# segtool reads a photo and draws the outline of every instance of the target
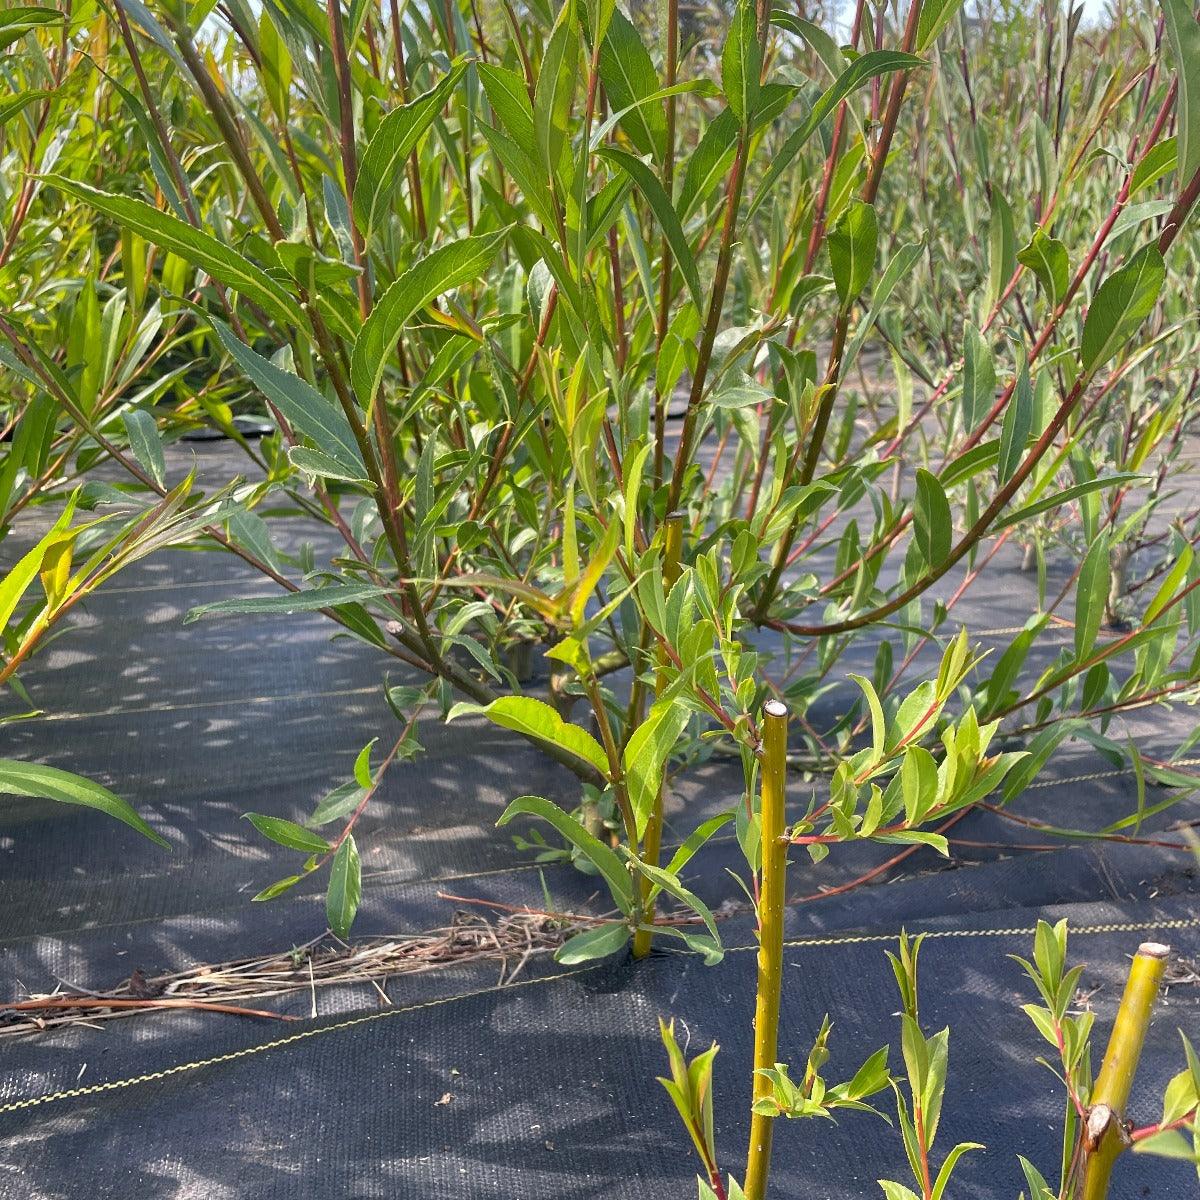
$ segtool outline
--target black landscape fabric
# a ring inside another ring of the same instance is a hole
[[[499,990],[487,988],[249,1037],[245,1025],[211,1025],[198,1059],[168,1036],[144,1047],[137,1072],[106,1077],[102,1045],[76,1085],[28,1106],[9,1100],[1,1107],[5,1138],[0,1196],[15,1197],[128,1196],[247,1197],[471,1197],[495,1195],[546,1198],[685,1196],[693,1189],[689,1144],[654,1076],[665,1069],[655,1018],[670,1013],[694,1050],[720,1042],[716,1086],[717,1144],[725,1163],[737,1170],[744,1155],[754,960],[747,923],[725,930],[732,949],[720,966],[705,969],[696,958],[665,953],[637,966],[627,961],[538,976]],[[1061,1103],[1055,1079],[1034,1061],[1038,1037],[1017,1005],[1027,992],[1007,954],[1027,951],[1037,915],[1071,919],[1074,954],[1090,962],[1084,980],[1103,1025],[1111,1015],[1129,949],[1146,936],[1165,938],[1194,955],[1199,938],[1193,906],[1097,904],[926,922],[924,1023],[952,1028],[949,1086],[940,1138],[944,1151],[963,1139],[987,1144],[965,1160],[954,1195],[1012,1197],[1021,1187],[1017,1151],[1054,1171]],[[782,1025],[782,1052],[799,1062],[825,1012],[836,1014],[829,1077],[848,1076],[868,1051],[895,1039],[893,980],[883,954],[889,933],[804,938],[787,949]],[[839,1122],[780,1122],[773,1194],[846,1199],[878,1195],[876,1179],[905,1177],[899,1136],[876,1117],[853,1113]],[[1181,1052],[1172,1025],[1196,1028],[1195,987],[1170,992],[1153,1027],[1141,1077],[1160,1082],[1177,1068]],[[1187,1164],[1139,1160],[1136,1190],[1118,1181],[1115,1196],[1176,1197],[1194,1193],[1195,1173]]]
[[[719,912],[729,955],[715,968],[676,953],[568,970],[539,955],[524,963],[479,960],[378,982],[348,982],[256,1002],[292,1022],[175,1011],[0,1038],[0,1199],[299,1197],[684,1197],[694,1194],[692,1149],[656,1076],[666,1069],[656,1019],[674,1016],[693,1052],[717,1040],[717,1141],[724,1167],[740,1173],[745,1147],[754,957],[744,898],[725,869],[738,869],[737,844],[725,836],[693,860],[684,880]],[[271,905],[250,905],[254,892],[295,868],[293,857],[263,841],[242,818],[249,809],[302,821],[322,794],[347,779],[357,750],[396,727],[381,691],[384,668],[368,647],[331,637],[320,616],[182,622],[198,603],[269,590],[228,555],[166,552],[134,566],[98,593],[22,677],[43,717],[6,725],[6,754],[84,773],[119,790],[174,847],[169,854],[94,811],[8,798],[0,809],[0,1003],[57,988],[107,990],[130,978],[287,950],[323,932],[322,879]],[[1082,988],[1106,1037],[1129,954],[1148,936],[1171,942],[1182,964],[1156,1019],[1139,1079],[1151,1097],[1183,1063],[1176,1026],[1200,1039],[1200,946],[1195,859],[1161,844],[1191,799],[1139,828],[1140,844],[1069,844],[995,814],[976,811],[954,827],[949,860],[924,848],[854,887],[899,847],[841,847],[817,867],[798,853],[791,872],[782,1052],[798,1068],[826,1011],[835,1019],[829,1078],[843,1078],[878,1045],[897,1042],[894,987],[883,951],[902,927],[931,932],[921,963],[926,1028],[951,1025],[950,1085],[939,1147],[979,1140],[988,1149],[967,1155],[951,1197],[1014,1198],[1022,1187],[1018,1152],[1054,1174],[1061,1103],[1054,1077],[1033,1061],[1045,1048],[1019,1005],[1034,998],[1009,953],[1028,953],[1037,916],[1070,918],[1072,960],[1088,962]],[[364,898],[354,938],[399,937],[447,926],[457,910],[494,918],[523,904],[597,916],[607,907],[596,880],[558,862],[538,866],[493,824],[510,798],[529,791],[574,804],[575,781],[515,737],[476,719],[444,726],[431,717],[418,730],[427,753],[392,770],[355,830],[363,858]],[[905,1179],[899,1135],[877,1118],[851,1114],[838,1122],[781,1122],[773,1196],[879,1197],[878,1178]],[[1073,741],[1012,808],[1018,817],[1095,830],[1137,809],[1137,779],[1092,748]],[[1035,581],[1006,569],[954,611],[979,642],[1001,642],[1029,616]],[[680,779],[668,807],[668,841],[679,842],[703,817],[730,809],[741,789],[737,764],[717,758]],[[1136,1185],[1119,1173],[1113,1199],[1200,1195],[1189,1165],[1139,1158]],[[1186,710],[1134,714],[1123,728],[1147,753],[1169,754],[1193,728]],[[172,469],[228,474],[230,446],[204,443],[171,452]],[[291,550],[312,539],[318,558],[334,549],[323,531],[294,522],[276,534]],[[869,670],[873,649],[866,644],[845,661],[845,670]]]

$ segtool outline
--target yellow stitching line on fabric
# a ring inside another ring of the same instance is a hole
[[[1042,780],[1028,785],[1026,790],[1033,790],[1083,782],[1087,782],[1123,776],[1133,773],[1133,768],[1125,768],[1117,770],[1091,773],[1057,779]],[[1186,758],[1167,764],[1172,767],[1191,767],[1200,766],[1200,758]]]
[[[398,1008],[391,1008],[304,1030],[288,1036],[207,1058],[175,1064],[161,1070],[9,1102],[0,1105],[0,1115],[29,1109],[55,1102],[86,1097],[157,1081],[202,1068],[229,1063],[301,1042],[323,1034],[347,1030],[383,1019],[442,1006],[458,1001],[510,990],[535,986],[587,973],[599,969],[594,966],[499,986],[494,986]]]
[[[500,986],[494,986],[401,1008],[392,1008],[301,1031],[295,1034],[224,1054],[174,1065],[155,1072],[8,1102],[0,1106],[0,1115],[27,1110],[51,1103],[105,1093],[164,1079],[181,1073],[236,1061],[307,1040],[323,1034],[342,1031],[387,1018],[443,1006],[454,1002],[514,989],[542,985],[586,974],[600,968],[593,966]],[[1126,922],[1077,927],[1071,930],[1073,936],[1097,935],[1106,933],[1185,929],[1200,926],[1200,916],[1154,921]],[[820,936],[785,941],[787,948],[803,948],[852,945],[896,941],[897,934],[851,934]],[[925,932],[929,938],[1030,936],[1037,931],[1034,927],[1002,929],[936,930]],[[756,946],[726,947],[727,954],[757,950]]]
[[[1153,921],[1101,924],[1093,926],[1069,927],[1071,937],[1112,933],[1157,930],[1168,931],[1200,927],[1200,915],[1192,917]],[[816,936],[786,941],[785,948],[807,948],[897,941],[898,934],[863,934]],[[916,934],[923,933],[928,939],[976,937],[1030,936],[1036,934],[1036,927],[1020,928],[912,931]],[[756,946],[725,947],[727,953],[758,951]]]

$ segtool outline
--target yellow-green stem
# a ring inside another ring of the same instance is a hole
[[[664,542],[662,572],[664,591],[668,591],[679,578],[682,549],[682,539],[685,514],[680,510],[667,515],[664,522]],[[664,783],[660,783],[659,790],[651,809],[644,834],[641,855],[643,861],[655,866],[659,865],[663,820],[663,797]],[[636,958],[644,958],[651,949],[653,934],[648,927],[654,923],[655,901],[648,896],[652,886],[651,881],[643,876],[640,881],[640,890],[642,909],[639,928],[634,935],[633,952]],[[661,697],[666,686],[663,658],[660,650],[655,687],[656,698]]]
[[[1083,1131],[1083,1173],[1082,1200],[1106,1200],[1113,1165],[1121,1153],[1128,1148],[1124,1114],[1149,1025],[1153,1008],[1168,960],[1169,947],[1158,943],[1143,943],[1134,957],[1100,1072],[1092,1092]]]
[[[757,1072],[774,1067],[776,1062],[783,959],[783,924],[786,892],[785,883],[788,846],[785,837],[785,788],[788,716],[786,707],[778,700],[769,700],[764,707],[761,800],[761,880],[758,913],[759,935],[758,972],[754,1040],[753,1101],[770,1096],[771,1082]],[[774,1118],[752,1112],[744,1192],[746,1200],[764,1200],[769,1172]]]

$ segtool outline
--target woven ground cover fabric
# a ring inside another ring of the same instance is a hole
[[[686,1139],[654,1077],[664,1066],[655,1017],[673,1014],[695,1049],[717,1039],[717,1145],[726,1163],[737,1170],[744,1152],[754,964],[751,930],[744,922],[727,930],[732,950],[720,966],[705,969],[696,958],[664,953],[645,963],[615,962],[528,980],[524,985],[386,1009],[250,1040],[227,1025],[211,1032],[202,1057],[190,1057],[169,1037],[146,1049],[138,1070],[48,1093],[36,1104],[6,1098],[0,1107],[4,1133],[0,1197],[58,1198],[81,1194],[192,1197],[409,1196],[634,1197],[687,1195],[693,1170]],[[1200,944],[1194,907],[1176,901],[1151,905],[1090,904],[923,922],[931,936],[922,955],[923,1021],[930,1028],[951,1025],[950,1079],[940,1137],[946,1150],[958,1140],[982,1140],[989,1148],[965,1161],[957,1194],[1009,1198],[1019,1189],[1018,1150],[1053,1170],[1061,1104],[1053,1078],[1034,1062],[1038,1037],[1017,1006],[1027,991],[1007,954],[1027,951],[1036,917],[1069,917],[1073,957],[1090,963],[1083,979],[1103,1030],[1111,1018],[1128,953],[1145,937],[1159,936],[1194,957]],[[829,1076],[854,1070],[855,1059],[894,1038],[894,987],[883,952],[894,930],[814,937],[789,931],[782,1018],[782,1052],[799,1060],[825,1012],[837,1014]],[[876,1194],[876,1178],[903,1177],[903,1153],[895,1134],[874,1118],[853,1115],[838,1123],[783,1123],[777,1132],[776,1194],[853,1199]],[[1154,1025],[1140,1075],[1150,1095],[1179,1065],[1175,1025],[1195,1029],[1200,1002],[1195,987],[1169,992]],[[1195,1186],[1195,1173],[1187,1164],[1145,1161],[1136,1194],[1176,1198]]]
[[[659,1013],[685,1020],[695,1046],[719,1040],[719,1145],[735,1170],[743,1153],[753,954],[736,948],[716,969],[674,954],[569,973],[542,955],[524,965],[513,986],[496,990],[500,961],[464,963],[378,982],[345,983],[255,1004],[299,1019],[285,1024],[198,1013],[160,1013],[0,1040],[0,1198],[151,1195],[172,1197],[441,1196],[685,1196],[693,1193],[688,1145],[653,1077],[665,1067],[654,1024]],[[348,778],[357,749],[396,730],[381,681],[405,682],[407,670],[310,616],[182,621],[193,606],[231,595],[270,594],[270,587],[228,554],[166,552],[135,565],[95,595],[22,677],[43,717],[6,726],[6,754],[78,771],[116,788],[174,845],[170,855],[94,811],[5,798],[0,814],[0,1002],[61,985],[108,990],[139,969],[147,975],[287,950],[324,930],[323,879],[272,905],[250,905],[249,896],[294,868],[294,857],[259,838],[242,817],[248,809],[302,821],[322,794]],[[926,1023],[953,1023],[951,1096],[942,1138],[987,1141],[989,1152],[967,1162],[963,1195],[1012,1198],[1020,1188],[1017,1149],[1053,1168],[1053,1079],[1029,1064],[1040,1049],[1017,1001],[1029,999],[1006,953],[1027,951],[1031,935],[978,932],[1032,928],[1038,909],[1064,914],[1077,926],[1137,926],[1078,935],[1072,954],[1091,963],[1100,1025],[1110,1017],[1126,955],[1157,925],[1184,955],[1197,955],[1195,860],[1162,844],[1193,800],[1144,823],[1138,844],[1066,843],[1036,828],[1037,821],[1097,830],[1138,807],[1137,777],[1085,744],[1070,741],[1011,809],[1022,821],[978,810],[953,827],[949,859],[923,848],[852,887],[898,854],[899,846],[840,846],[819,866],[798,851],[789,877],[789,937],[835,940],[791,949],[785,1012],[789,1056],[798,1061],[826,1009],[836,1017],[834,1068],[892,1039],[894,1002],[882,946],[902,925],[939,932],[926,951]],[[560,862],[537,867],[494,822],[512,796],[531,791],[573,806],[577,783],[516,736],[474,718],[442,726],[433,715],[418,730],[426,753],[391,770],[355,830],[363,858],[364,898],[355,938],[404,936],[446,926],[457,909],[493,915],[526,905],[600,916],[608,905],[595,880]],[[779,1195],[873,1197],[879,1174],[902,1178],[899,1143],[882,1123],[848,1119],[839,1124],[781,1126]],[[1035,582],[1007,550],[953,614],[983,646],[1001,646],[1033,611]],[[668,804],[668,842],[739,801],[741,770],[718,757],[676,780]],[[743,870],[733,838],[722,836],[691,863],[684,881],[718,910],[729,946],[751,943],[743,896],[726,869]],[[1181,1059],[1172,1023],[1197,1031],[1196,986],[1174,988],[1159,1018],[1144,1072],[1148,1091],[1160,1086]],[[1121,728],[1147,753],[1167,757],[1193,729],[1190,709],[1130,713]],[[171,450],[172,476],[195,464],[215,481],[237,468],[228,443]],[[272,523],[277,542],[289,551],[311,541],[318,561],[337,551],[326,530],[297,520]],[[1186,1195],[1196,1176],[1155,1162],[1143,1182],[1158,1196]],[[853,645],[834,672],[870,671],[876,647],[868,639]],[[1028,669],[1037,672],[1072,636],[1069,626],[1051,629]],[[826,696],[812,718],[833,720],[857,694],[847,685]],[[789,785],[797,805],[825,781],[794,776]],[[1051,587],[1069,578],[1070,563],[1050,563]],[[8,563],[43,513],[0,554]],[[931,647],[913,664],[914,679],[935,660]]]

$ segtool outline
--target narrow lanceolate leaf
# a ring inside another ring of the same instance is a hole
[[[249,348],[220,320],[209,318],[222,345],[245,375],[279,411],[295,431],[310,439],[316,446],[355,478],[364,478],[366,469],[348,421],[341,408],[295,374],[285,370]]]
[[[840,302],[844,308],[867,286],[874,268],[877,248],[877,225],[875,211],[871,205],[855,199],[847,208],[828,234],[829,251],[832,273]]]
[[[23,91],[0,99],[0,126],[14,118],[29,105],[36,101],[54,94],[53,90],[47,89]]]
[[[751,216],[772,192],[774,185],[822,122],[836,106],[852,92],[870,80],[900,70],[907,70],[926,65],[924,59],[914,55],[896,51],[880,50],[866,53],[857,58],[821,96],[813,106],[805,119],[790,135],[774,156],[761,181],[747,214]]]
[[[0,760],[0,793],[46,799],[93,808],[121,821],[164,848],[170,849],[169,843],[153,830],[126,801],[95,782],[69,772],[48,766],[11,760]]]
[[[637,103],[660,89],[659,80],[649,54],[632,22],[618,9],[614,10],[601,49],[599,65],[601,79],[613,113],[628,110],[619,120],[620,126],[639,153],[661,157],[665,147],[666,119],[661,105]]]
[[[1021,364],[1013,394],[1004,415],[997,466],[998,483],[1004,484],[1011,478],[1022,458],[1032,428],[1033,408],[1033,391],[1027,364]]]
[[[361,899],[361,866],[359,854],[353,835],[348,832],[334,856],[327,893],[326,910],[329,927],[338,937],[345,939],[348,935]]]
[[[936,477],[924,469],[917,469],[917,490],[914,506],[914,536],[926,564],[932,568],[939,566],[949,556],[952,538],[952,520],[948,501],[940,483]]]
[[[54,8],[39,6],[13,6],[0,13],[0,50],[19,40],[29,31],[45,26],[62,22],[64,18],[63,14]]]
[[[638,836],[643,834],[655,801],[661,790],[665,765],[689,719],[688,709],[682,704],[666,700],[655,704],[628,740],[623,756],[623,765],[630,802],[635,814]]]
[[[762,63],[755,5],[748,0],[739,0],[737,5],[722,55],[722,86],[730,109],[744,126],[750,122],[758,100]]]
[[[122,418],[125,426],[131,449],[137,462],[146,470],[160,487],[165,484],[165,460],[161,441],[154,418],[148,411],[138,409],[126,412]]]
[[[261,307],[265,312],[286,324],[303,327],[307,322],[299,304],[284,287],[264,270],[215,237],[138,199],[115,195],[57,175],[47,175],[46,181],[79,199],[163,249],[171,251]]]
[[[1089,308],[1083,331],[1081,356],[1084,370],[1090,374],[1101,367],[1122,349],[1155,306],[1165,278],[1165,268],[1162,256],[1155,244],[1145,247],[1105,280],[1098,289]]]
[[[1068,255],[1064,244],[1038,228],[1029,243],[1017,253],[1017,261],[1034,273],[1052,307],[1057,307],[1068,289],[1070,269]]]
[[[703,310],[704,305],[696,262],[678,216],[665,190],[652,170],[633,154],[611,147],[603,147],[598,152],[599,156],[619,167],[630,177],[651,208],[670,246],[697,310]]]
[[[1012,276],[1016,266],[1016,250],[1013,213],[1011,207],[998,187],[993,189],[989,229],[989,267],[987,305],[989,310],[998,300],[1005,285]]]
[[[1081,568],[1076,591],[1075,628],[1074,637],[1076,662],[1082,662],[1087,658],[1095,644],[1103,616],[1109,588],[1110,570],[1108,539],[1101,534],[1092,544]]]
[[[467,702],[456,704],[448,715],[447,720],[469,713],[479,713],[499,725],[566,749],[604,775],[608,774],[609,764],[603,748],[585,729],[563,720],[554,707],[528,696],[503,696],[484,707]]]
[[[847,376],[870,332],[874,326],[896,286],[910,275],[925,249],[924,240],[905,244],[897,250],[872,291],[869,310],[864,318],[855,327],[854,335],[844,356],[842,369],[843,377]]]
[[[329,844],[322,838],[301,826],[286,819],[252,812],[243,814],[259,832],[272,841],[287,848],[298,850],[307,853],[327,853],[330,849]]]
[[[1162,0],[1165,21],[1178,75],[1178,99],[1177,104],[1179,181],[1182,189],[1200,169],[1200,25],[1195,16],[1192,0]]]
[[[365,238],[385,219],[399,182],[404,178],[404,163],[422,135],[440,114],[450,94],[465,72],[467,64],[458,61],[437,85],[425,93],[394,109],[384,117],[362,155],[354,196],[354,216]]]
[[[364,408],[371,407],[388,359],[406,322],[440,295],[484,274],[507,234],[506,230],[495,233],[465,238],[438,248],[403,273],[383,294],[362,327],[353,347],[351,374],[354,390]]]
[[[962,401],[964,429],[973,430],[991,407],[995,396],[996,374],[992,350],[975,326],[968,324],[965,331]]]
[[[322,451],[305,446],[294,446],[288,449],[288,460],[299,470],[314,479],[322,478],[355,483],[369,488],[374,488],[364,469],[350,466]]]
[[[1038,500],[999,519],[993,527],[994,532],[1018,524],[1042,513],[1069,503],[1101,490],[1114,488],[1129,483],[1144,481],[1145,476],[1131,472],[1118,472],[1076,484]]]
[[[41,571],[47,552],[69,524],[73,504],[58,519],[48,533],[19,559],[0,581],[0,632],[6,627],[24,594]]]
[[[568,136],[568,124],[577,81],[579,57],[579,37],[575,14],[576,8],[575,0],[566,0],[557,16],[537,77],[533,102],[535,134],[542,165],[551,179],[556,177]]]
[[[554,954],[555,960],[567,966],[607,957],[621,950],[629,940],[631,933],[628,924],[613,922],[603,924],[572,937]]]
[[[625,913],[631,912],[634,905],[633,883],[629,872],[613,850],[587,831],[580,822],[546,799],[535,796],[523,796],[512,801],[496,824],[503,827],[518,815],[535,816],[547,821],[591,863],[606,881],[618,907]]]
[[[932,46],[942,31],[963,5],[963,0],[924,0],[919,16],[916,43],[917,50],[923,52]]]
[[[535,160],[537,154],[532,105],[523,77],[515,71],[492,64],[479,62],[476,67],[489,104],[509,137],[524,154]]]
[[[372,584],[330,584],[321,587],[267,596],[226,599],[195,607],[188,612],[184,623],[189,623],[205,616],[238,614],[255,615],[286,614],[318,610],[380,597],[392,593],[396,589]]]

